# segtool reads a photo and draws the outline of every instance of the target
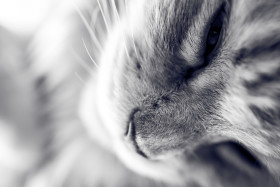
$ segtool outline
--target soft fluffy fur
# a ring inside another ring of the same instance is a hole
[[[30,66],[32,85],[36,94],[35,108],[39,109],[35,116],[39,118],[35,128],[36,135],[30,145],[34,145],[30,152],[35,164],[29,164],[19,176],[26,186],[150,186],[154,185],[179,186],[261,186],[266,185],[277,186],[280,174],[279,108],[280,30],[280,5],[278,1],[189,1],[135,0],[130,2],[120,1],[77,1],[72,4],[66,1],[61,2],[33,38],[29,53],[32,62]],[[215,12],[222,5],[225,11],[221,42],[216,52],[208,58],[203,55],[203,44],[208,23]]]

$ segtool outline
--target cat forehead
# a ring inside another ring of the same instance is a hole
[[[218,6],[223,1],[211,1],[211,2],[200,0],[178,0],[174,1],[158,0],[153,0],[149,1],[144,1],[142,9],[142,16],[137,16],[139,19],[132,24],[136,24],[135,31],[137,33],[144,34],[147,41],[151,41],[152,44],[161,51],[165,49],[168,51],[172,49],[176,48],[180,46],[185,37],[188,32],[188,29],[194,26],[199,30],[203,29],[204,24],[198,24],[198,19],[202,20],[210,17],[213,12]],[[144,17],[142,19],[138,17]],[[137,21],[140,19],[142,21]],[[205,22],[209,20],[205,20]]]
[[[171,48],[176,47],[176,45],[180,43],[183,37],[187,31],[189,26],[191,23],[193,18],[197,15],[200,10],[202,5],[202,1],[163,1],[155,0],[150,9],[150,14],[147,20],[147,27],[149,27],[149,37],[155,39],[154,43],[160,48],[162,49],[165,47]]]
[[[170,65],[172,60],[177,62],[177,69],[182,69],[182,61],[175,54],[182,45],[182,43],[188,34],[188,30],[196,25],[198,31],[194,34],[200,36],[200,32],[204,29],[204,24],[197,24],[197,19],[204,20],[200,17],[207,17],[202,15],[210,15],[213,10],[223,1],[217,1],[209,2],[201,0],[180,0],[174,1],[152,0],[150,1],[135,1],[138,3],[130,3],[133,5],[131,15],[127,17],[132,21],[126,28],[128,41],[129,59],[126,64],[137,67],[137,73],[142,73],[142,77],[147,78],[140,80],[145,80],[155,84],[156,80],[166,79],[162,77],[168,74],[168,77],[173,77],[173,73],[180,75],[174,71],[170,72],[168,69],[174,69],[174,64]],[[157,77],[153,75],[157,73]]]

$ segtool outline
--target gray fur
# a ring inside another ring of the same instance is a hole
[[[18,102],[23,108],[31,106],[23,120],[17,114],[1,112],[1,120],[10,117],[13,123],[2,123],[8,126],[15,123],[15,129],[27,129],[27,134],[33,131],[31,141],[23,130],[12,130],[27,147],[29,164],[24,169],[12,174],[13,181],[8,181],[9,186],[19,186],[34,187],[39,185],[55,187],[68,186],[230,186],[278,186],[280,174],[279,81],[280,56],[279,52],[280,18],[278,1],[223,1],[149,0],[144,2],[143,14],[139,13],[139,25],[130,25],[127,21],[126,29],[118,35],[121,39],[115,46],[115,54],[108,63],[101,60],[112,51],[101,51],[112,44],[107,40],[114,32],[119,20],[125,20],[131,16],[125,8],[125,1],[117,1],[115,5],[108,1],[96,1],[84,0],[85,4],[78,7],[82,17],[73,9],[59,17],[50,16],[31,40],[26,55],[32,62],[28,69],[28,76],[24,76],[26,72],[17,73],[18,77],[25,77],[27,81],[22,83],[28,93],[22,93],[31,104],[27,106],[25,102]],[[203,54],[210,23],[220,6],[225,11],[222,35],[218,49],[208,57]],[[86,125],[84,116],[80,115],[81,99],[89,106],[93,106],[94,111],[87,111],[94,122]],[[53,23],[56,27],[55,40],[45,40]],[[98,92],[104,83],[109,94]],[[11,86],[23,90],[18,83],[11,82]],[[92,13],[97,13],[96,21],[91,20]],[[107,63],[111,65],[109,70],[102,71]],[[90,60],[96,61],[99,67],[94,67]],[[90,95],[83,95],[88,89],[92,91]],[[108,109],[108,113],[99,112],[104,108]],[[131,160],[126,159],[125,155],[132,155]],[[2,90],[8,85],[1,83]],[[15,73],[5,70],[10,76]],[[8,101],[9,105],[15,107],[14,103]],[[135,0],[128,4],[133,4],[139,2]],[[57,12],[64,9],[58,6]],[[86,127],[93,127],[93,132]],[[99,100],[106,101],[100,105]],[[115,10],[120,14],[118,19]],[[108,119],[114,123],[106,123]],[[148,170],[154,171],[153,176]],[[1,102],[6,101],[1,96]]]

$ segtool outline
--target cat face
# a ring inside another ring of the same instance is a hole
[[[136,169],[133,163],[137,158],[140,163],[138,168],[148,168],[144,173],[151,171],[150,165],[157,163],[164,163],[160,168],[178,155],[186,154],[187,150],[192,150],[203,144],[231,140],[240,143],[256,154],[258,158],[275,159],[279,158],[280,145],[277,140],[279,136],[279,82],[280,56],[279,52],[280,30],[279,15],[280,4],[273,1],[245,1],[172,1],[150,0],[148,1],[132,1],[129,10],[108,36],[108,42],[101,59],[97,77],[93,78],[89,85],[88,104],[94,105],[99,117],[100,122],[106,127],[113,144],[125,162],[132,160],[129,165]]]

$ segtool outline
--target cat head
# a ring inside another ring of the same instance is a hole
[[[91,119],[93,112],[97,113],[98,123],[105,127],[112,144],[122,159],[133,168],[145,174],[163,178],[168,175],[175,179],[182,164],[182,155],[186,156],[201,146],[207,144],[213,144],[230,140],[243,146],[261,158],[279,159],[280,145],[277,140],[279,135],[279,89],[279,72],[280,26],[279,3],[273,1],[269,2],[261,1],[256,2],[228,1],[172,1],[150,0],[148,1],[131,1],[128,10],[120,18],[109,33],[105,48],[102,54],[97,74],[88,82],[88,86],[83,103],[87,124],[94,130],[94,125]],[[166,175],[159,174],[158,170],[164,170]],[[185,158],[184,162],[192,168],[191,164]],[[181,167],[180,172],[185,170]]]

